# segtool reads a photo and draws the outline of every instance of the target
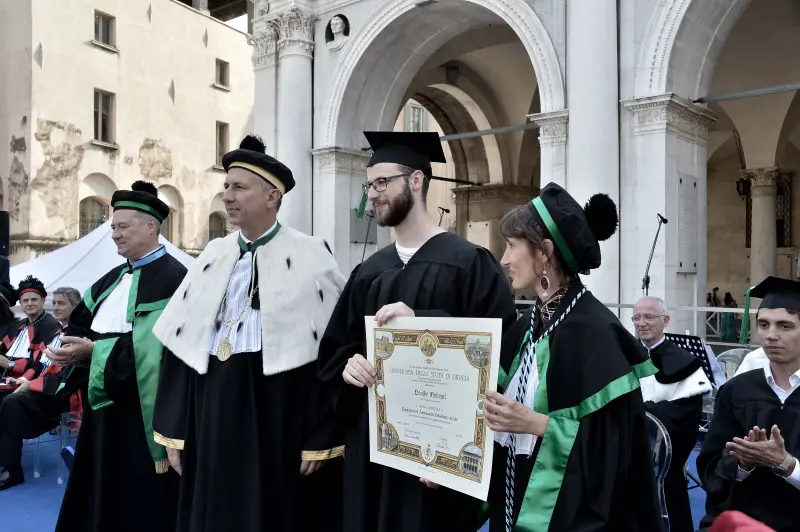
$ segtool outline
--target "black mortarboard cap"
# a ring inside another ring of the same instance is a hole
[[[800,282],[788,279],[770,276],[750,290],[750,296],[763,299],[762,300],[759,308],[800,310]]]
[[[111,202],[113,210],[128,209],[146,213],[151,215],[156,218],[159,222],[163,222],[170,214],[170,207],[158,198],[156,187],[151,183],[140,181],[135,181],[131,187],[131,190],[117,190],[112,196]]]
[[[248,135],[241,142],[239,148],[223,155],[222,164],[226,172],[233,167],[238,167],[251,171],[274,186],[283,194],[287,193],[296,185],[291,170],[278,160],[266,154],[266,147],[262,140],[256,135]]]
[[[438,132],[397,132],[365,131],[364,134],[373,151],[372,156],[368,163],[367,167],[382,163],[393,163],[424,171],[429,178],[431,163],[447,163]]]
[[[569,271],[575,273],[583,273],[600,266],[601,260],[599,241],[608,239],[615,233],[618,222],[616,206],[606,194],[594,194],[583,208],[565,189],[554,183],[550,183],[540,190],[540,195],[532,200],[529,206],[541,222],[547,237],[553,240],[557,252],[562,264]]]

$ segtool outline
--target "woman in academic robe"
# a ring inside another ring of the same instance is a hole
[[[605,195],[594,195],[584,209],[562,188],[551,183],[531,202],[512,211],[502,220],[501,231],[508,244],[501,263],[509,270],[515,289],[535,288],[537,299],[503,338],[499,384],[501,392],[488,392],[485,407],[487,423],[495,432],[495,448],[489,502],[491,532],[521,532],[607,530],[616,532],[661,530],[661,521],[639,378],[653,374],[657,371],[637,342],[612,313],[587,290],[577,274],[600,267],[599,241],[613,236],[618,222],[615,204]]]

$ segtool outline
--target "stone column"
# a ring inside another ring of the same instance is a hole
[[[622,102],[628,111],[623,116],[623,144],[624,152],[621,193],[621,298],[624,303],[633,303],[643,295],[642,281],[658,225],[657,213],[663,215],[669,223],[662,226],[650,269],[650,295],[664,298],[669,306],[703,306],[705,302],[707,253],[706,143],[709,125],[716,119],[716,115],[704,107],[672,94],[666,94]],[[676,332],[696,329],[701,336],[705,334],[704,315],[700,312],[696,324],[690,312],[673,312],[670,328]],[[623,323],[628,324],[631,312],[621,312]]]
[[[312,72],[314,16],[300,9],[293,8],[277,15],[276,20],[279,29],[278,52],[277,109],[277,158],[292,170],[297,187],[285,197],[279,218],[281,222],[303,232],[312,234],[312,203],[313,199],[312,182],[313,97],[312,90]]]
[[[254,131],[261,136],[267,147],[267,152],[271,155],[276,156],[277,132],[277,54],[278,28],[274,21],[266,18],[265,13],[256,11],[253,21],[253,53],[252,60],[254,68],[254,104],[253,127]]]
[[[751,181],[751,231],[750,254],[750,286],[755,286],[767,277],[776,273],[777,239],[776,228],[777,180],[779,168],[765,168],[747,169],[741,171],[742,176]]]
[[[361,262],[361,257],[364,250],[364,238],[367,233],[367,219],[356,219],[355,212],[361,198],[361,186],[366,180],[366,165],[370,155],[358,149],[331,147],[313,150],[315,174],[314,201],[314,235],[324,238],[330,245],[341,269],[346,275]],[[367,244],[367,257],[375,252],[379,246],[376,238],[375,243]],[[370,232],[376,234],[378,230]]]
[[[540,166],[541,170],[540,187],[552,182],[566,188],[567,152],[567,135],[569,112],[565,110],[528,115],[527,119],[536,123],[539,128],[540,156]]]
[[[567,106],[569,110],[567,168],[566,188],[580,204],[584,204],[592,194],[600,192],[608,194],[615,202],[619,202],[619,104],[617,46],[617,0],[574,0],[567,3]],[[620,275],[619,234],[601,243],[602,265],[585,280],[591,290],[603,303],[619,302]]]

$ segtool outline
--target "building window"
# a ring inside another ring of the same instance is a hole
[[[109,212],[109,208],[107,204],[101,200],[95,197],[89,197],[80,201],[79,206],[79,237],[83,237],[103,224],[108,218]]]
[[[95,41],[108,46],[115,47],[115,18],[102,12],[95,11],[95,20],[94,39]]]
[[[777,178],[776,217],[776,242],[778,248],[792,247],[791,230],[791,199],[792,195],[791,184],[792,173],[780,173]],[[752,203],[751,198],[749,195],[746,199],[746,248],[751,248]]]
[[[94,139],[98,141],[110,144],[114,144],[114,115],[115,95],[111,93],[95,89],[94,94]]]
[[[216,126],[216,166],[222,166],[222,159],[224,154],[228,152],[228,145],[229,125],[226,123],[217,121]]]
[[[170,213],[168,217],[161,223],[161,235],[172,243],[175,244],[178,239],[178,235],[175,234],[175,224],[174,224],[177,214],[174,209],[170,209]]]
[[[410,132],[423,132],[427,131],[427,114],[425,110],[422,106],[412,103],[408,103],[405,107],[405,131]]]
[[[216,64],[215,83],[223,87],[229,87],[229,63],[224,61],[220,59],[216,59]]]
[[[225,217],[222,213],[216,212],[209,215],[209,233],[208,240],[210,241],[214,239],[224,237],[228,234],[227,227],[227,223]]]

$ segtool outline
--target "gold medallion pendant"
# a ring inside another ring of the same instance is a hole
[[[219,344],[217,352],[217,356],[219,360],[223,362],[227,360],[231,357],[232,353],[232,346],[229,340],[226,338]]]

